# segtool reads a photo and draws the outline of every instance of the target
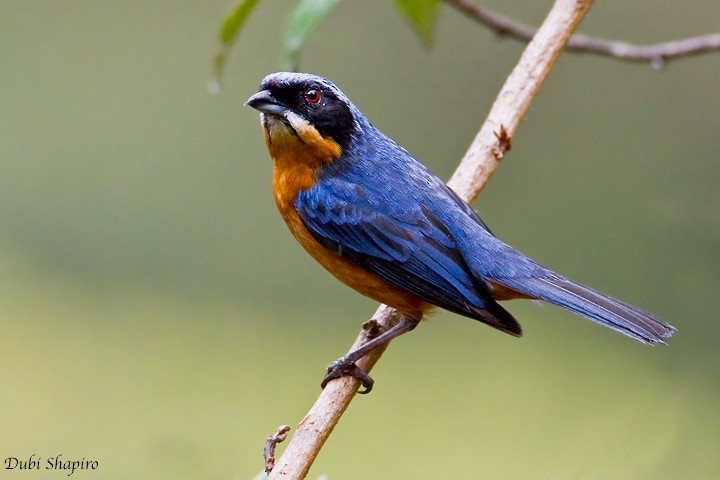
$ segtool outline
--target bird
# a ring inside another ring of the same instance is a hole
[[[246,104],[259,112],[265,143],[273,163],[272,186],[276,206],[293,236],[312,257],[339,280],[364,295],[396,309],[400,322],[331,364],[320,386],[325,387],[330,380],[348,375],[359,378],[366,394],[373,388],[373,379],[355,363],[371,350],[412,329],[436,307],[480,321],[503,332],[520,338],[522,326],[498,301],[517,299],[540,300],[563,308],[647,344],[663,344],[677,329],[654,315],[567,278],[538,263],[496,237],[469,204],[401,146],[378,130],[335,84],[325,78],[308,73],[280,72],[267,75]]]

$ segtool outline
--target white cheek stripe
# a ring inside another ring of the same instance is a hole
[[[272,136],[277,133],[286,133],[291,129],[298,133],[310,130],[316,131],[314,127],[303,117],[293,112],[288,110],[283,115],[287,123],[283,122],[273,115],[269,115],[261,114],[264,116],[263,121]]]
[[[288,122],[296,132],[299,132],[305,130],[310,127],[310,123],[305,119],[299,115],[291,111],[287,111],[284,116]]]

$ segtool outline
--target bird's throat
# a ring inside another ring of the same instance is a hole
[[[273,189],[278,207],[282,211],[290,207],[299,191],[311,188],[314,184],[318,170],[324,165],[332,162],[341,154],[341,148],[334,140],[322,137],[316,129],[299,116],[291,113],[284,118],[264,114],[263,122],[266,144],[269,152],[274,162],[273,177]]]
[[[331,138],[322,136],[315,127],[300,116],[292,112],[286,112],[283,117],[265,114],[263,116],[263,124],[266,143],[271,156],[276,162],[281,158],[290,158],[294,161],[305,163],[312,167],[319,166],[324,163],[328,163],[339,157],[342,152],[340,145]]]

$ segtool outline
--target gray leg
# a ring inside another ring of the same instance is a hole
[[[326,375],[321,383],[321,387],[325,388],[329,381],[344,376],[352,376],[360,380],[364,390],[357,393],[364,394],[368,393],[373,389],[374,380],[364,371],[354,364],[372,350],[379,346],[387,343],[399,336],[414,329],[418,325],[419,321],[405,316],[401,316],[400,322],[375,338],[369,341],[335,361],[331,363],[328,367]]]

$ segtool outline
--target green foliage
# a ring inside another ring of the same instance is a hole
[[[211,90],[217,89],[227,55],[230,48],[250,14],[257,4],[259,0],[238,0],[232,7],[224,18],[219,31],[219,44],[214,59],[214,77],[211,86]]]
[[[291,15],[287,26],[283,48],[284,68],[288,70],[297,70],[299,62],[299,52],[307,37],[330,12],[339,2],[339,0],[300,0]]]
[[[283,67],[288,70],[297,70],[299,66],[299,53],[309,35],[328,15],[340,0],[299,0],[291,13],[285,32],[283,47]],[[259,0],[237,0],[223,20],[221,26],[219,34],[219,44],[214,59],[214,67],[213,78],[209,87],[211,91],[216,92],[219,88],[219,83],[230,48],[240,32],[251,12],[257,4]],[[418,33],[426,48],[432,44],[434,36],[434,27],[436,22],[440,0],[395,0],[396,5]]]
[[[426,47],[431,46],[434,38],[434,27],[436,22],[440,0],[395,0],[395,4],[408,19],[419,34]]]
[[[232,8],[224,20],[220,30],[220,41],[225,43],[232,42],[249,15],[257,4],[258,0],[239,0]]]

